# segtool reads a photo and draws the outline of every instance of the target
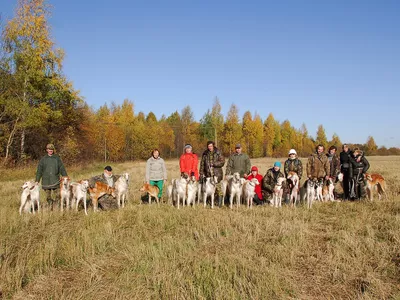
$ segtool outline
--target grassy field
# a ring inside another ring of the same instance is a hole
[[[131,162],[113,165],[114,173],[130,172],[131,176],[129,203],[123,210],[94,213],[91,208],[87,217],[83,212],[42,212],[36,215],[18,215],[20,188],[23,182],[34,177],[35,168],[2,171],[0,178],[0,298],[7,299],[400,299],[400,194],[399,173],[400,157],[370,157],[371,171],[380,173],[387,179],[389,200],[385,201],[363,202],[317,203],[309,211],[303,207],[278,209],[267,206],[255,207],[251,210],[242,207],[231,211],[227,208],[205,209],[201,207],[178,209],[165,205],[141,205],[139,188],[143,182],[145,162]],[[103,164],[82,167],[66,167],[73,181],[102,173]],[[253,160],[263,175],[273,163],[273,159],[266,158]],[[178,176],[178,160],[166,162],[170,179]]]

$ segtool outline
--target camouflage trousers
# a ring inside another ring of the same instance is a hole
[[[98,201],[99,207],[103,210],[109,210],[118,209],[118,206],[116,198],[114,198],[110,195],[108,194],[106,194],[104,195],[98,199]]]
[[[50,210],[57,210],[59,209],[60,201],[60,189],[58,188],[54,188],[56,189],[46,189],[44,190],[46,194],[47,208]]]

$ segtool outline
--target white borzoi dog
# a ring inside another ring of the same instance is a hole
[[[307,208],[311,209],[315,196],[315,187],[316,181],[315,181],[310,178],[306,181],[306,192],[303,199],[307,201]]]
[[[203,186],[202,185],[203,199],[204,207],[206,207],[207,199],[208,196],[210,196],[211,200],[211,207],[213,210],[214,206],[214,199],[216,188],[216,184],[218,183],[218,179],[217,176],[213,176],[215,177],[208,177],[204,179]]]
[[[243,196],[245,203],[247,203],[247,207],[250,208],[252,208],[253,204],[253,199],[255,195],[255,191],[256,185],[259,185],[260,183],[257,178],[253,178],[250,180],[246,180],[242,178],[242,180],[244,180],[242,188]]]
[[[187,191],[188,179],[183,177],[178,178],[180,179],[175,179],[173,183],[172,195],[174,200],[176,201],[177,208],[179,209],[181,200],[182,198],[182,206],[185,206],[186,197]]]
[[[88,180],[81,180],[78,182],[72,182],[70,186],[72,202],[71,206],[75,206],[76,211],[78,211],[79,202],[82,201],[83,203],[85,213],[87,216],[87,191],[89,187],[89,183]]]
[[[124,208],[127,194],[128,193],[129,175],[129,173],[123,173],[117,180],[115,183],[114,188],[115,186],[115,192],[117,200],[118,208]]]
[[[290,188],[289,201],[292,206],[296,206],[298,201],[299,185],[300,180],[298,175],[297,174],[296,172],[290,171],[288,174],[288,175],[287,179],[291,181]]]
[[[39,184],[38,184],[34,181],[27,181],[22,185],[21,204],[19,210],[20,216],[22,213],[22,209],[26,212],[30,212],[35,213],[35,202],[37,205],[37,209],[39,213],[40,209],[40,192]]]
[[[70,200],[71,196],[70,187],[71,182],[69,177],[67,176],[62,176],[60,180],[60,210],[63,211],[65,205],[66,210],[69,210],[70,208]]]
[[[316,187],[315,192],[315,200],[323,202],[324,201],[323,192],[322,193],[323,189],[324,183],[321,179],[321,181],[316,181],[315,184]]]
[[[235,172],[232,177],[228,180],[228,189],[230,197],[229,200],[231,210],[233,207],[233,201],[235,197],[236,199],[237,208],[239,208],[241,199],[243,183],[247,180],[240,178],[240,174],[237,172]]]

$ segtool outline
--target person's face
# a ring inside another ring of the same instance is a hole
[[[324,147],[319,146],[317,150],[318,155],[319,154],[322,154],[324,150]]]
[[[192,148],[186,148],[185,151],[187,153],[191,153],[192,152]]]
[[[258,173],[256,170],[252,170],[254,171],[251,171],[252,175],[255,177]]]
[[[344,152],[348,152],[349,149],[348,146],[344,146],[343,149]]]
[[[153,155],[154,158],[158,158],[159,156],[159,152],[158,151],[154,151],[153,154]]]
[[[280,167],[276,166],[274,166],[274,169],[276,172],[280,170]]]
[[[331,149],[330,152],[331,155],[334,155],[336,153],[336,149]]]
[[[210,144],[207,146],[209,151],[213,151],[214,149],[214,145],[212,144]]]
[[[106,176],[111,176],[112,175],[112,171],[104,170],[104,174],[108,175]]]
[[[294,153],[290,153],[292,154],[289,154],[289,158],[295,158],[296,155]]]
[[[235,148],[236,153],[240,154],[242,151],[242,149],[240,148]]]
[[[53,155],[54,151],[53,149],[46,149],[47,152],[49,156]]]

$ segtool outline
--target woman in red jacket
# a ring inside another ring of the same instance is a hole
[[[192,152],[192,147],[190,144],[186,144],[184,148],[184,153],[181,155],[180,160],[180,171],[183,176],[183,172],[189,176],[190,176],[194,175],[197,181],[199,179],[198,162],[198,158],[196,154]]]
[[[253,200],[256,205],[260,205],[264,204],[261,189],[263,178],[263,176],[259,174],[258,173],[258,168],[255,166],[254,165],[251,169],[251,174],[245,179],[250,180],[254,178],[255,178],[258,180],[260,184],[255,186],[255,194],[253,198]]]

